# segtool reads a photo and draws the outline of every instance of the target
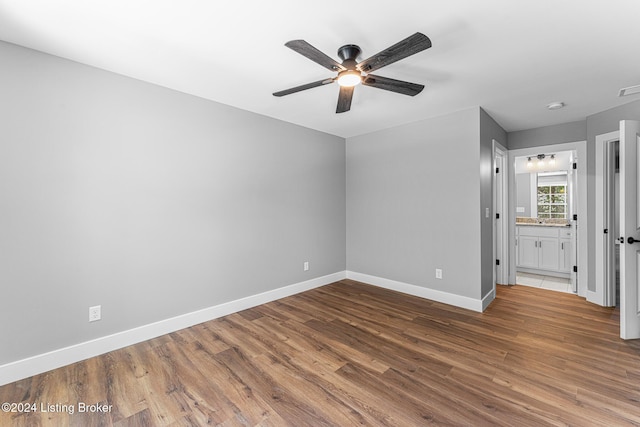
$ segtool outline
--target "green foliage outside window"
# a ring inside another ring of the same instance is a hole
[[[537,193],[537,213],[538,218],[567,218],[567,210],[566,187],[565,185],[544,185],[542,186],[538,186]]]

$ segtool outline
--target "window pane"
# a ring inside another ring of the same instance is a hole
[[[552,213],[551,216],[553,218],[566,218],[566,214],[564,214]]]
[[[538,205],[538,214],[540,217],[540,213],[549,213],[550,211],[550,205]]]
[[[538,194],[538,203],[541,204],[546,203],[550,203],[551,200],[550,195],[546,194]]]
[[[564,194],[552,194],[551,197],[551,203],[555,203],[564,204],[566,203],[566,195]]]
[[[565,192],[566,187],[564,186],[552,186],[551,189],[551,193],[561,194],[565,194],[566,190]]]
[[[550,208],[550,212],[555,213],[564,213],[565,211],[565,206],[563,205],[551,205]]]
[[[548,186],[539,186],[538,189],[538,194],[549,194],[550,190],[550,187]]]

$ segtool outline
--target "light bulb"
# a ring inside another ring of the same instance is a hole
[[[361,83],[361,75],[359,71],[353,70],[347,70],[340,73],[338,77],[337,81],[340,86],[347,87],[352,87],[357,85]]]
[[[533,163],[532,162],[531,157],[528,157],[527,164],[527,168],[531,168],[533,167]]]
[[[549,162],[549,166],[555,166],[555,155],[551,155]]]

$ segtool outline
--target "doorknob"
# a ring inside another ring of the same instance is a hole
[[[638,242],[640,242],[640,240],[637,240],[632,237],[628,237],[627,242],[627,243],[632,244]]]

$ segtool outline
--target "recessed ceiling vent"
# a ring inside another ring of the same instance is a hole
[[[618,96],[620,97],[632,95],[640,93],[640,85],[634,85],[636,86],[632,86],[620,89]]]

